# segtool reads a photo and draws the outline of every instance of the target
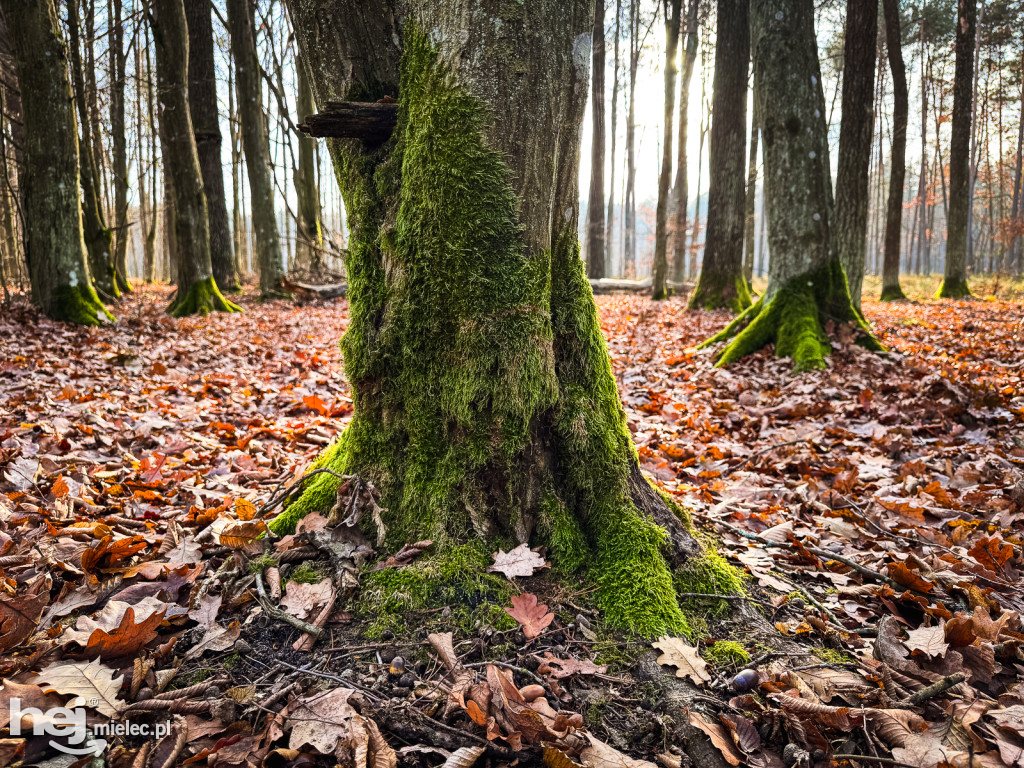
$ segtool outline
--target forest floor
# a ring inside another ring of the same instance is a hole
[[[362,564],[369,547],[319,530],[323,520],[265,550],[261,520],[352,414],[337,341],[347,325],[345,301],[302,306],[241,300],[246,313],[176,320],[164,315],[167,289],[139,291],[118,307],[118,325],[89,331],[49,322],[21,305],[0,314],[0,728],[10,725],[10,699],[41,709],[85,704],[91,723],[159,724],[165,731],[76,740],[0,735],[0,766],[49,758],[48,766],[87,765],[67,748],[92,748],[118,768],[204,763],[211,767],[344,765],[371,768],[536,764],[609,768],[739,765],[1024,766],[1024,554],[1024,327],[1020,302],[866,303],[864,312],[891,355],[871,355],[852,345],[843,328],[828,369],[792,378],[786,363],[762,353],[724,371],[691,347],[727,323],[726,314],[687,311],[681,298],[658,304],[634,295],[597,298],[616,376],[644,470],[688,508],[705,543],[747,574],[744,588],[730,595],[713,579],[694,590],[723,596],[684,598],[693,636],[657,643],[622,638],[604,629],[586,591],[559,582],[543,565],[543,552],[504,559],[511,579],[487,573],[478,592],[456,592],[451,604],[408,611],[394,626],[346,601],[357,579],[376,585],[384,606],[402,607],[403,574],[433,556],[414,548],[377,570]]]

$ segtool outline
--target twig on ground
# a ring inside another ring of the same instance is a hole
[[[462,665],[463,667],[472,668],[486,667],[488,665],[492,665],[504,668],[513,671],[518,672],[532,679],[537,683],[543,686],[545,685],[544,680],[534,673],[527,669],[504,662],[498,661],[482,661]]]
[[[933,684],[916,692],[898,704],[901,707],[908,707],[917,706],[924,703],[966,680],[966,676],[962,673],[956,673],[947,676]]]
[[[741,469],[750,463],[756,458],[779,448],[806,442],[811,442],[821,436],[819,435],[806,437],[778,443],[757,451],[753,453],[740,463],[723,471],[721,476],[724,478]]]
[[[271,617],[289,624],[297,629],[318,639],[324,634],[324,629],[304,621],[271,604],[265,589],[262,578],[262,574],[256,573],[256,582],[260,605]]]

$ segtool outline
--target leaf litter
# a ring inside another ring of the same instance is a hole
[[[423,766],[543,761],[551,768],[687,764],[683,738],[690,728],[726,763],[762,766],[870,764],[1024,766],[1024,636],[1021,625],[1024,357],[1019,305],[1003,302],[866,304],[865,313],[894,354],[874,357],[854,347],[841,327],[829,369],[796,377],[765,352],[723,371],[693,346],[729,319],[720,313],[688,312],[678,299],[657,305],[641,297],[600,296],[598,302],[629,424],[645,472],[690,510],[698,527],[719,537],[718,552],[750,575],[750,595],[706,615],[689,638],[663,638],[655,646],[595,632],[584,595],[558,591],[543,554],[524,546],[496,553],[492,570],[531,585],[503,607],[518,628],[511,634],[480,625],[475,637],[439,632],[417,639],[365,637],[346,608],[366,567],[404,568],[432,545],[415,541],[388,559],[344,521],[311,520],[298,535],[272,543],[263,533],[282,489],[294,483],[352,413],[336,342],[346,325],[346,302],[305,305],[247,303],[245,315],[174,320],[161,315],[159,289],[134,294],[119,326],[95,330],[72,329],[18,308],[0,317],[0,703],[15,697],[42,708],[82,701],[97,717],[173,720],[173,732],[158,744],[120,739],[106,757],[118,767],[204,761],[211,767],[278,765]],[[353,478],[345,510],[380,519],[371,486]],[[0,764],[42,757],[39,741],[9,739]],[[723,641],[737,641],[754,658],[740,667],[710,654]],[[304,561],[322,565],[316,579],[288,580]],[[715,600],[686,598],[684,605],[705,610]]]

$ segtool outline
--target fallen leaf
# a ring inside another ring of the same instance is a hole
[[[90,662],[75,662],[52,665],[41,671],[37,684],[45,691],[52,690],[62,694],[81,697],[86,705],[109,717],[115,717],[126,705],[117,697],[123,680],[123,676],[114,677],[115,672],[101,663],[98,658]]]
[[[334,586],[329,578],[316,583],[288,582],[286,595],[280,602],[280,607],[297,618],[304,619],[314,615],[331,601],[334,593]]]
[[[663,652],[657,660],[658,664],[677,667],[676,677],[688,677],[695,683],[700,685],[711,680],[711,676],[707,671],[707,664],[700,656],[696,648],[688,645],[682,639],[665,636],[651,645]]]
[[[531,593],[522,593],[511,598],[512,608],[504,607],[505,612],[521,624],[526,639],[535,639],[554,620],[554,614],[548,611],[548,606],[544,604],[538,605],[538,597]]]
[[[510,579],[517,577],[530,577],[538,570],[551,566],[537,551],[530,549],[529,545],[524,543],[508,552],[500,550],[493,553],[494,563],[486,569],[490,572],[500,572]]]

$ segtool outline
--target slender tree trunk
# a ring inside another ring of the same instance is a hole
[[[744,171],[748,65],[750,45],[749,18],[749,0],[718,0],[712,118],[709,151],[710,181],[704,255],[700,276],[689,307],[711,309],[726,308],[739,313],[750,306],[751,299],[747,282],[743,274],[743,249],[745,206]]]
[[[173,315],[179,316],[216,311],[239,311],[237,307],[223,298],[213,276],[211,262],[209,220],[195,137],[188,104],[188,80],[189,40],[183,0],[152,0],[151,8],[156,57],[161,130],[165,141],[164,164],[173,194],[173,218],[174,250],[171,257],[176,267],[176,296],[167,310]]]
[[[592,131],[591,172],[588,212],[587,246],[588,277],[595,279],[603,278],[605,274],[604,176],[605,154],[605,25],[605,0],[595,0],[592,39],[593,67],[591,77]]]
[[[153,73],[149,42],[150,35],[147,28],[146,33],[146,83],[147,121],[149,129],[150,147],[150,174],[152,214],[144,245],[144,260],[147,282],[153,282],[156,269],[156,248],[159,217],[157,202],[158,166],[157,160],[158,132],[157,123],[155,117],[155,99]]]
[[[322,268],[323,238],[320,198],[315,169],[316,141],[303,134],[298,139],[298,164],[294,178],[297,199],[298,219],[297,262],[317,272]],[[296,61],[296,72],[298,97],[297,101],[298,117],[302,119],[315,112],[312,94],[307,74],[301,61]]]
[[[441,2],[409,0],[394,15],[365,0],[288,0],[317,103],[399,93],[399,123],[391,139],[369,156],[357,140],[331,142],[351,226],[349,259],[350,323],[342,342],[346,372],[358,397],[351,423],[338,443],[320,458],[323,465],[373,481],[381,494],[389,548],[426,536],[446,546],[491,535],[546,543],[558,565],[570,574],[585,565],[599,584],[598,598],[609,622],[649,636],[683,628],[669,570],[658,548],[680,563],[695,552],[692,540],[638,471],[578,245],[578,152],[588,81],[592,7],[586,0],[526,0],[475,16],[480,0]],[[303,513],[332,506],[339,480],[324,474],[271,527],[287,531]],[[520,72],[521,78],[493,77],[499,72]],[[399,28],[392,19],[417,19]]]
[[[979,123],[978,111],[979,99],[972,99],[970,122],[970,151],[967,214],[967,236],[966,267],[973,270],[975,265],[974,212],[973,207],[978,170],[980,148],[977,138]],[[980,80],[980,47],[974,42],[971,89],[973,93],[977,91]],[[977,36],[977,29],[982,25],[985,11],[985,0],[981,0],[980,12],[976,12],[975,37]],[[987,111],[984,117],[987,123]]]
[[[268,137],[262,101],[262,89],[253,17],[254,9],[253,0],[227,0],[227,6],[232,55],[235,63],[235,75],[242,139],[248,175],[252,205],[252,216],[260,274],[260,292],[264,299],[280,298],[288,295],[281,290],[284,268],[278,230]]]
[[[757,164],[759,137],[759,123],[760,119],[757,111],[755,98],[749,145],[748,170],[745,205],[744,242],[744,275],[749,287],[753,275],[755,231],[756,191],[758,174],[757,169]]]
[[[878,0],[848,0],[844,52],[842,107],[836,193],[836,247],[846,275],[853,305],[860,307],[865,264],[869,194],[868,186],[873,134],[873,102],[875,81]]]
[[[665,96],[662,157],[656,213],[655,249],[653,268],[653,299],[660,300],[667,297],[666,282],[668,271],[667,249],[668,243],[668,209],[673,166],[673,121],[675,114],[675,98],[677,67],[676,59],[677,55],[682,7],[682,0],[664,0],[662,6],[665,18],[666,38],[666,49],[664,83]]]
[[[906,299],[899,282],[900,267],[900,246],[906,166],[905,160],[909,109],[909,94],[902,52],[902,38],[898,0],[883,0],[887,49],[890,69],[892,76],[894,97],[889,185],[886,212],[882,286],[880,299],[884,301]]]
[[[81,35],[79,29],[79,11],[78,0],[67,0],[68,16],[69,42],[75,103],[78,111],[81,134],[80,149],[83,227],[93,281],[98,292],[104,297],[114,300],[120,297],[113,250],[113,233],[106,225],[103,212],[99,175],[92,134],[93,121],[88,105],[86,81],[83,72]]]
[[[690,88],[697,53],[698,39],[699,0],[690,0],[687,13],[684,33],[685,35],[678,116],[678,151],[675,184],[675,213],[672,268],[671,273],[672,279],[677,282],[682,282],[687,272],[687,257],[688,159],[687,155],[689,98]]]
[[[761,299],[706,345],[735,336],[719,355],[718,365],[726,365],[774,341],[776,356],[792,358],[795,371],[823,367],[830,347],[825,328],[827,323],[849,323],[859,330],[859,342],[870,349],[880,349],[851,299],[833,241],[834,206],[831,186],[825,106],[814,29],[813,0],[751,0],[755,92],[763,122],[764,181],[771,255],[768,287]]]
[[[635,159],[635,101],[636,83],[640,52],[640,31],[639,0],[630,0],[630,40],[628,104],[626,130],[626,187],[624,199],[624,269],[625,277],[632,278],[636,276],[636,216],[635,183],[636,170]]]
[[[963,298],[971,295],[967,284],[966,263],[968,230],[970,141],[973,87],[972,68],[975,40],[976,0],[958,0],[952,128],[950,147],[950,194],[944,279],[938,291],[939,298]]]
[[[235,269],[231,233],[227,211],[222,162],[222,137],[218,110],[211,3],[207,0],[185,0],[184,4],[188,28],[188,98],[208,212],[211,265],[215,281],[222,290],[232,292],[240,289]]]
[[[109,24],[109,47],[110,77],[109,100],[112,152],[112,182],[114,197],[115,248],[114,253],[115,275],[120,291],[128,293],[132,290],[127,277],[127,249],[130,237],[127,196],[129,185],[127,162],[127,148],[124,101],[125,95],[125,55],[123,51],[123,39],[124,27],[121,17],[122,5],[121,0],[111,0],[108,6]]]
[[[136,51],[135,60],[137,83],[136,98],[136,131],[138,146],[136,167],[139,196],[139,229],[142,248],[142,278],[147,283],[153,282],[154,255],[149,236],[151,229],[150,221],[156,218],[151,211],[151,202],[148,192],[148,174],[146,170],[146,148],[147,138],[153,130],[152,122],[148,123],[149,135],[144,128],[147,124],[144,120],[145,105],[143,98],[148,102],[150,98],[148,83],[148,69],[144,68],[142,55],[144,32],[139,30],[139,44],[135,46]],[[150,158],[149,163],[152,168],[156,158]]]
[[[96,325],[114,319],[101,303],[91,283],[83,240],[77,130],[67,66],[67,49],[59,33],[60,26],[53,0],[3,0],[1,4],[15,56],[25,133],[20,184],[24,202],[26,255],[34,300],[48,317],[86,325]]]
[[[615,179],[618,99],[619,94],[620,46],[620,40],[621,0],[616,0],[613,66],[613,82],[611,102],[610,135],[610,151],[609,158],[610,180],[608,190],[607,212],[605,224],[605,274],[611,274],[615,272],[612,259],[612,247],[614,230],[615,212],[614,204],[615,198]]]
[[[697,183],[695,189],[695,212],[690,240],[688,277],[693,278],[698,275],[698,238],[700,233],[701,207],[700,193],[703,169],[703,150],[707,133],[707,123],[702,113],[699,139],[698,156]],[[702,86],[702,106],[705,102],[705,91]]]
[[[1022,209],[1022,184],[1024,184],[1024,130],[1024,44],[1021,46],[1021,77],[1020,102],[1021,108],[1018,129],[1015,168],[1012,189],[1011,222],[1012,232],[1009,259],[1010,269],[1017,275],[1024,273],[1024,260],[1021,249],[1021,240],[1024,233],[1024,209]]]

